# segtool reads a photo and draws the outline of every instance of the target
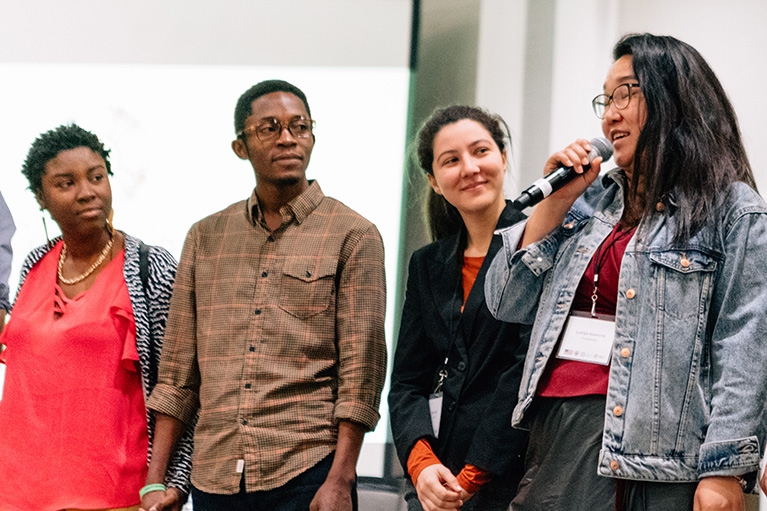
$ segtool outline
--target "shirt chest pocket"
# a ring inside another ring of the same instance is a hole
[[[333,259],[300,258],[290,260],[285,264],[281,278],[279,294],[279,307],[297,318],[307,318],[326,311],[335,298],[335,275],[337,267],[337,261]]]
[[[707,311],[711,296],[713,281],[718,262],[703,252],[692,250],[683,251],[675,250],[649,254],[656,290],[656,306],[667,314],[676,318],[684,318],[701,317]]]

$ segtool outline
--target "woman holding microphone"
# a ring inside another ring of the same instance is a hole
[[[527,471],[511,509],[625,510],[744,509],[743,489],[752,489],[765,439],[765,396],[767,392],[767,352],[763,345],[767,328],[767,268],[754,262],[767,258],[767,207],[757,192],[733,109],[716,75],[694,48],[670,36],[628,35],[616,44],[604,89],[592,102],[605,136],[613,143],[617,168],[600,177],[600,158],[587,167],[590,144],[582,139],[548,158],[545,174],[561,165],[574,167],[582,175],[539,204],[527,223],[504,231],[504,244],[488,273],[486,291],[489,308],[498,319],[534,324],[513,423],[531,430]]]

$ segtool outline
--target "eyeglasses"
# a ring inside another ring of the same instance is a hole
[[[604,118],[609,107],[612,103],[617,110],[623,110],[630,104],[632,88],[640,88],[639,84],[624,83],[616,87],[613,91],[611,95],[601,94],[597,95],[592,101],[593,111],[600,120]]]
[[[277,119],[273,118],[257,125],[251,125],[236,133],[239,138],[244,134],[255,134],[259,140],[264,142],[278,140],[282,133],[283,129],[287,128],[290,134],[296,138],[307,138],[311,136],[316,123],[314,120],[303,118],[292,119],[285,126]]]

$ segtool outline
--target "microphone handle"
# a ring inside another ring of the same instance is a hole
[[[573,167],[560,167],[555,170],[544,177],[539,179],[524,191],[512,204],[520,210],[533,206],[547,197],[552,193],[558,190],[574,178],[577,174]],[[588,164],[583,170],[588,170]]]

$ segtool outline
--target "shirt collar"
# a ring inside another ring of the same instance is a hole
[[[325,196],[316,180],[310,180],[308,188],[298,196],[285,205],[280,208],[280,212],[283,219],[283,225],[293,219],[299,226],[306,218],[320,203]],[[247,202],[247,209],[249,221],[254,225],[260,222],[263,217],[259,200],[255,188]]]

